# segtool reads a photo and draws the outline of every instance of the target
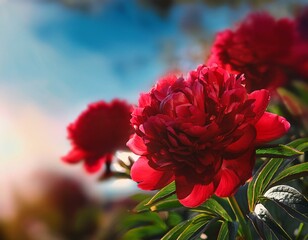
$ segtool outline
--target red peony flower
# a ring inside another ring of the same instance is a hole
[[[240,23],[234,31],[230,30],[226,30],[218,33],[211,50],[211,54],[207,63],[209,65],[216,63],[228,70],[234,73],[244,73],[246,80],[246,87],[249,92],[264,88],[269,90],[273,90],[282,85],[286,82],[288,75],[292,68],[293,63],[290,57],[290,52],[294,42],[295,36],[295,31],[294,22],[285,18],[276,21],[273,17],[266,13],[255,13],[250,15]]]
[[[68,127],[68,137],[71,141],[72,149],[67,155],[62,158],[65,162],[74,163],[84,160],[84,166],[87,171],[91,173],[95,172],[101,169],[103,163],[110,164],[114,153],[116,150],[125,149],[127,140],[132,132],[132,128],[130,124],[130,119],[132,110],[132,106],[123,101],[117,100],[113,100],[110,104],[103,101],[96,102],[89,105],[87,109],[79,116],[75,122],[71,123]]]
[[[292,50],[292,56],[291,58],[294,64],[294,68],[296,73],[295,77],[299,77],[308,80],[308,26],[308,6],[301,10],[298,15],[295,19],[295,24],[297,32],[297,38]]]
[[[308,41],[308,6],[307,6],[300,10],[299,12],[295,19],[296,30],[297,30],[299,34],[301,39]]]
[[[251,177],[255,159],[255,146],[274,140],[286,133],[290,125],[284,118],[265,111],[269,101],[269,92],[263,89],[248,94],[242,83],[244,79],[243,76],[234,75],[217,66],[207,67],[203,65],[190,72],[187,79],[172,76],[164,78],[155,85],[149,93],[142,94],[139,100],[139,106],[134,109],[131,121],[135,128],[135,133],[127,144],[134,153],[141,155],[131,168],[131,176],[141,189],[148,190],[160,189],[175,180],[176,188],[176,193],[180,202],[187,207],[194,207],[200,205],[214,193],[218,196],[225,197],[233,194],[245,181]]]

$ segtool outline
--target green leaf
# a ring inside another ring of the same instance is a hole
[[[183,206],[178,200],[176,195],[170,195],[169,197],[163,198],[159,198],[161,199],[157,201],[153,201],[152,204],[148,204],[151,199],[153,198],[148,198],[143,201],[136,206],[133,211],[134,212],[142,212],[151,211],[156,212],[174,209],[179,208],[183,208]]]
[[[218,216],[219,216],[224,219],[230,221],[232,221],[232,219],[228,213],[220,203],[212,197],[212,198],[209,199],[204,203],[198,207],[193,209],[193,211],[203,212]]]
[[[160,239],[162,240],[176,240],[177,238],[184,229],[190,224],[189,221],[189,220],[186,221],[179,224],[173,228],[166,234]]]
[[[235,222],[224,221],[221,225],[221,227],[219,232],[218,237],[217,239],[222,240],[235,240],[236,238],[238,226],[238,224],[239,223]]]
[[[147,239],[152,238],[157,236],[158,237],[162,235],[165,231],[166,229],[161,228],[157,226],[153,225],[154,226],[144,226],[132,229],[126,232],[122,238],[122,240],[140,239]]]
[[[150,206],[145,206],[147,207],[152,211],[156,211],[154,212],[169,210],[179,208],[183,208],[183,205],[180,203],[176,197],[177,196],[172,196],[168,198],[158,202],[157,203]]]
[[[134,208],[133,212],[137,212],[154,211],[168,210],[169,206],[171,208],[179,207],[183,206],[178,202],[176,195],[174,195],[175,191],[175,182],[171,183],[160,190],[153,196],[149,198],[147,198],[141,202]]]
[[[145,204],[148,205],[153,205],[151,204],[156,203],[161,200],[169,197],[174,194],[175,194],[175,182],[173,182],[171,183],[160,190]]]
[[[237,235],[239,224],[238,222],[234,221],[232,222],[228,222],[229,239],[230,240],[235,240]]]
[[[200,214],[193,217],[193,218],[181,223],[170,230],[161,240],[184,240],[191,239],[202,232],[207,225],[212,223],[213,222],[218,220],[218,218],[214,218],[211,216],[204,214]]]
[[[139,213],[147,211],[150,211],[149,207],[147,206],[146,205],[151,198],[152,197],[149,197],[143,200],[136,206],[135,207],[132,211],[132,212]]]
[[[299,151],[296,149],[286,145],[278,144],[280,145],[274,146],[267,146],[256,150],[256,151],[257,156],[264,157],[274,158],[272,157],[280,158],[286,158],[303,154],[303,152]]]
[[[253,213],[252,212],[248,214],[248,217],[251,222],[257,233],[260,237],[263,240],[270,240],[272,239],[272,235],[270,230],[268,226]]]
[[[178,236],[177,240],[183,240],[192,239],[192,238],[201,234],[205,227],[211,220],[216,221],[218,220],[216,219],[212,219],[212,217],[204,214],[200,214],[193,218],[190,223],[184,231]]]
[[[298,219],[299,220],[307,223],[308,221],[308,200],[298,191],[294,188],[286,185],[280,185],[271,188],[264,194],[264,198],[260,198],[261,202],[267,201],[268,200],[272,201],[281,208],[285,210],[290,216]]]
[[[274,185],[280,184],[285,182],[303,177],[308,176],[308,162],[306,162],[304,163],[298,164],[285,169],[278,174],[273,180],[271,184],[272,185],[276,184]]]
[[[130,239],[151,239],[161,237],[168,229],[170,225],[167,225],[166,222],[172,222],[177,225],[181,220],[180,216],[176,214],[170,214],[164,221],[157,213],[149,212],[145,212],[143,213],[127,215],[121,220],[121,224],[127,231],[121,239],[129,240]]]
[[[264,194],[264,193],[270,185],[272,181],[278,170],[284,161],[282,158],[273,158],[264,163],[255,174],[251,182],[249,183],[247,192],[248,202],[249,207],[250,211],[253,211],[255,205],[258,200],[258,196],[260,196]],[[307,151],[308,149],[308,138],[301,138],[291,142],[286,145],[287,146],[301,152]]]
[[[257,172],[254,176],[251,182],[249,183],[247,192],[248,202],[249,207],[250,211],[253,211],[254,207],[258,200],[258,196],[263,195],[263,194],[270,183],[272,179],[279,167],[283,162],[283,158],[273,158],[264,163]]]
[[[259,218],[254,221],[258,223],[258,219],[260,220],[266,224],[276,236],[278,239],[282,239],[279,237],[282,237],[288,240],[292,240],[291,238],[280,225],[276,222],[268,211],[263,205],[259,203],[260,204],[255,205],[254,212],[250,214],[253,214]],[[251,215],[250,216],[251,219]]]
[[[219,230],[218,238],[216,239],[225,240],[229,240],[229,236],[228,223],[229,222],[225,221],[221,224],[220,232]]]
[[[179,213],[175,212],[169,212],[168,215],[167,222],[168,226],[172,226],[173,227],[181,223],[183,220],[182,216]]]
[[[308,151],[308,138],[300,138],[298,139],[297,139],[287,144],[287,146],[289,146],[298,150],[298,151],[302,151],[303,152]]]
[[[154,225],[164,227],[166,227],[166,225],[162,219],[161,219],[157,213],[149,212],[144,212],[146,213],[134,214],[129,215],[123,219],[123,226],[125,226],[127,228],[133,228],[137,226],[144,225]]]

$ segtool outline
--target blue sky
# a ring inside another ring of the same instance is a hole
[[[99,99],[109,100],[114,97],[123,97],[136,102],[140,90],[146,90],[160,76],[168,69],[168,64],[163,59],[163,47],[166,42],[171,42],[175,52],[179,54],[189,48],[189,38],[183,34],[179,28],[178,17],[183,12],[183,8],[176,9],[170,17],[162,19],[153,11],[139,7],[132,1],[116,0],[91,14],[79,11],[74,11],[56,3],[48,3],[12,0],[1,3],[0,14],[0,60],[1,64],[0,79],[0,84],[21,93],[23,98],[29,98],[34,101],[49,105],[50,109],[61,107],[68,107],[81,102],[87,102]],[[214,12],[209,10],[203,25],[211,32],[226,27],[230,20],[241,16],[223,7]],[[236,12],[244,13],[241,9]]]
[[[151,27],[142,26],[134,13],[127,12],[125,16],[117,17],[115,11],[102,11],[93,15],[75,11],[71,11],[57,4],[32,4],[28,2],[5,3],[1,9],[0,20],[1,36],[0,40],[1,60],[0,82],[6,86],[22,92],[23,97],[50,105],[50,99],[54,97],[62,103],[70,105],[84,100],[88,101],[100,99],[108,100],[114,97],[137,98],[130,96],[136,93],[134,89],[148,87],[148,83],[164,70],[159,62],[156,49],[156,39],[167,33],[172,34],[164,24],[159,18],[149,14],[139,15],[147,20]]]

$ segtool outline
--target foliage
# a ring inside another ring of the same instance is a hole
[[[306,197],[297,190],[291,186],[285,185],[293,181],[299,181],[299,186],[303,187],[304,177],[308,177],[308,164],[305,162],[299,162],[298,158],[304,157],[304,152],[308,150],[308,138],[302,138],[289,143],[285,145],[280,144],[273,146],[257,149],[257,154],[267,159],[254,175],[250,182],[247,183],[247,204],[249,208],[244,217],[245,221],[250,220],[251,224],[245,226],[252,235],[245,235],[244,227],[239,224],[238,213],[231,201],[227,198],[219,198],[214,195],[203,204],[195,208],[186,208],[181,205],[175,195],[175,184],[173,182],[159,191],[155,195],[146,198],[137,205],[133,210],[134,214],[127,220],[132,222],[130,226],[139,226],[130,230],[125,236],[131,239],[152,239],[151,236],[160,236],[163,240],[176,239],[200,239],[201,234],[213,237],[215,235],[208,235],[212,226],[217,228],[216,235],[216,239],[236,239],[240,236],[245,239],[254,239],[256,233],[261,239],[293,239],[300,236],[301,232],[296,236],[282,228],[280,222],[283,219],[275,219],[271,213],[276,208],[285,211],[289,217],[285,221],[297,221],[299,225],[308,221],[308,201]],[[178,222],[172,228],[172,224],[166,224],[168,218],[176,216]],[[269,202],[274,203],[274,207],[267,207]],[[160,214],[166,214],[163,221]],[[219,224],[218,228],[214,224],[215,223]]]

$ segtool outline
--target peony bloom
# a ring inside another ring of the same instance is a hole
[[[303,8],[296,17],[295,19],[296,29],[297,30],[299,34],[301,39],[308,41],[308,10],[308,6],[307,6]]]
[[[295,76],[298,77],[308,80],[308,26],[308,6],[301,10],[298,15],[295,19],[295,24],[297,32],[297,38],[292,50],[292,61],[294,62],[294,66],[296,74]]]
[[[177,197],[182,204],[188,207],[195,207],[201,204],[213,194],[222,197],[230,196],[251,177],[255,159],[255,146],[280,138],[291,126],[284,118],[265,111],[269,101],[269,92],[265,89],[248,93],[242,84],[244,77],[232,74],[216,65],[209,67],[202,65],[195,70],[190,72],[187,79],[172,76],[164,78],[155,85],[149,93],[142,94],[139,100],[139,106],[134,109],[131,121],[135,128],[135,133],[127,144],[134,153],[141,155],[131,168],[131,176],[141,189],[148,190],[153,190],[162,188],[171,182],[175,180]]]
[[[124,101],[117,100],[113,100],[110,104],[103,101],[96,102],[89,105],[87,109],[72,123],[68,127],[68,137],[71,141],[72,149],[67,155],[62,158],[65,162],[74,163],[84,160],[84,166],[87,171],[91,173],[95,172],[101,169],[102,165],[106,163],[108,167],[116,150],[125,149],[127,140],[132,132],[130,121],[132,107]]]
[[[216,63],[228,70],[234,73],[244,73],[246,80],[246,87],[249,92],[260,89],[264,89],[273,90],[282,85],[287,81],[288,75],[292,68],[293,63],[290,57],[291,49],[295,39],[295,30],[294,23],[288,19],[284,18],[276,21],[273,17],[266,13],[255,13],[250,15],[239,24],[235,30],[226,30],[218,33],[211,50],[211,54],[207,63],[209,65]]]

